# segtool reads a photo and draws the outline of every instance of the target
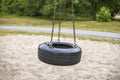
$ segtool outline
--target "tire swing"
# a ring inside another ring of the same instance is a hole
[[[39,60],[40,60],[46,63],[54,65],[58,65],[62,66],[73,65],[79,63],[81,59],[82,50],[78,45],[77,47],[76,40],[75,28],[74,15],[74,11],[73,0],[72,1],[72,18],[73,26],[74,40],[74,44],[65,42],[61,42],[60,39],[61,23],[61,14],[62,8],[61,10],[62,5],[61,0],[60,1],[60,8],[59,12],[60,10],[59,19],[59,27],[58,36],[58,40],[57,42],[53,42],[54,27],[55,23],[56,6],[56,0],[54,0],[54,13],[53,18],[52,29],[51,36],[51,40],[50,42],[46,42],[39,45],[38,48],[38,56]]]

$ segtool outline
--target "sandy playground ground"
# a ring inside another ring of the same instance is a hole
[[[103,42],[98,42],[86,40],[77,40],[78,45],[83,49],[81,50],[83,50],[81,63],[71,66],[56,66],[47,64],[42,62],[38,60],[37,54],[38,44],[45,42],[50,40],[50,37],[43,36],[27,35],[10,35],[6,36],[1,36],[0,39],[0,80],[120,80],[120,44],[114,44]],[[68,38],[62,38],[63,41],[72,42],[73,42],[73,40]]]

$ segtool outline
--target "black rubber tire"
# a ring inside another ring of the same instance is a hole
[[[50,42],[45,42],[47,43],[43,43],[39,45],[38,50],[38,56],[39,60],[40,60],[46,63],[55,65],[59,65],[63,66],[72,65],[79,63],[81,59],[82,49],[81,48],[70,43],[62,42],[53,42],[52,45],[54,46],[51,47],[49,46]]]

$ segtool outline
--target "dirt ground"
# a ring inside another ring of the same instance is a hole
[[[82,48],[83,52],[82,55],[82,59],[80,63],[72,66],[57,66],[51,65],[44,63],[39,60],[38,59],[37,54],[38,44],[49,41],[50,39],[50,37],[43,36],[27,35],[10,35],[6,36],[1,36],[0,39],[0,80],[120,80],[120,44],[114,44],[103,42],[98,42],[86,40],[77,40],[78,45]],[[72,42],[73,42],[73,39],[66,38],[62,38],[63,41]],[[54,38],[55,40],[57,39],[55,38]]]

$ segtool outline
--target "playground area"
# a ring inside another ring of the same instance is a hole
[[[82,58],[80,63],[75,65],[69,66],[57,66],[51,65],[41,62],[38,58],[38,44],[45,42],[49,42],[47,41],[50,40],[50,37],[46,36],[26,35],[8,35],[6,36],[0,36],[0,80],[120,80],[120,44],[115,44],[104,42],[100,42],[85,40],[78,40],[77,38],[77,43],[82,49]],[[72,44],[73,40],[74,39],[67,38],[61,38],[62,41],[71,42]],[[54,40],[58,39],[55,36]]]

